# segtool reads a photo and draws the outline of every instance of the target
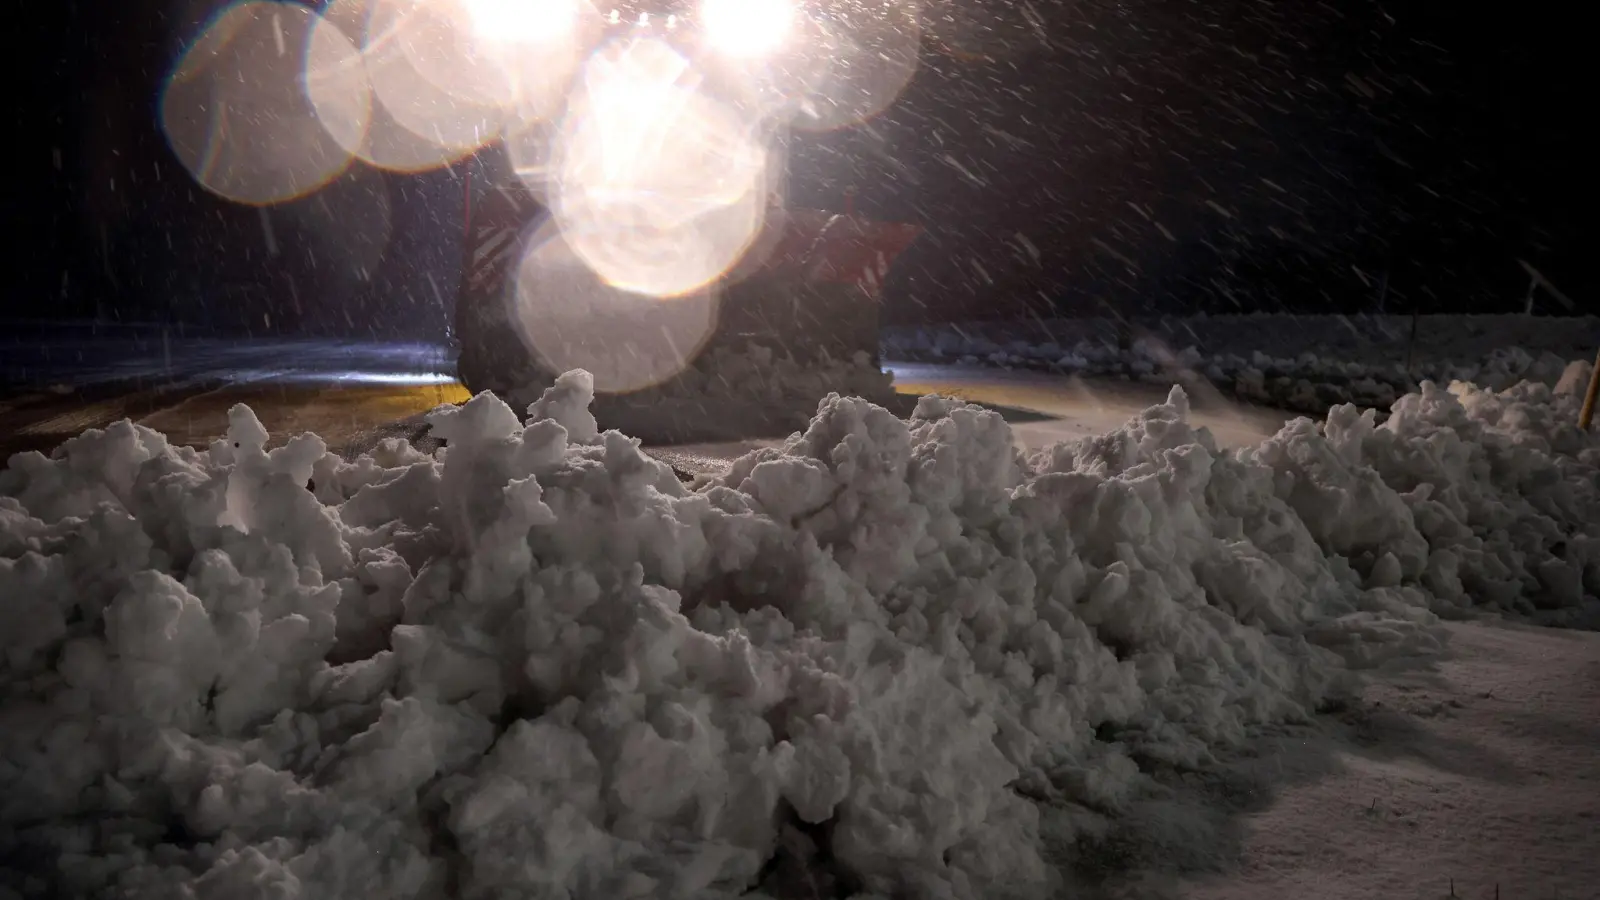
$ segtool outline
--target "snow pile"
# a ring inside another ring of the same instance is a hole
[[[1406,316],[1305,316],[1254,314],[1118,322],[1110,319],[1055,320],[1050,322],[903,327],[884,330],[885,354],[895,360],[1038,368],[1081,374],[1169,382],[1176,374],[1195,373],[1247,400],[1320,415],[1336,404],[1351,403],[1383,409],[1429,380],[1442,384],[1461,380],[1501,390],[1525,380],[1554,384],[1570,358],[1591,356],[1600,341],[1600,317],[1466,316],[1421,316],[1415,324]]]
[[[910,402],[895,395],[892,375],[882,371],[864,351],[848,359],[801,360],[756,343],[737,348],[717,347],[703,354],[690,366],[662,384],[626,394],[605,394],[594,398],[594,412],[602,427],[619,430],[651,444],[692,443],[743,439],[753,436],[780,437],[807,426],[821,399],[832,393],[862,397],[892,408]],[[537,399],[550,382],[534,377],[527,386],[510,393],[509,402],[515,407],[524,407]]]
[[[998,415],[954,400],[924,397],[908,422],[860,398],[827,397],[803,434],[743,458],[718,482],[692,492],[620,432],[597,432],[588,377],[569,372],[536,403],[526,423],[492,394],[429,414],[446,447],[430,457],[397,440],[348,462],[308,434],[273,449],[253,413],[237,406],[227,438],[200,453],[127,422],[68,441],[55,455],[19,454],[0,476],[0,691],[0,885],[22,896],[215,897],[1048,897],[1059,876],[1041,846],[1041,810],[1065,811],[1079,835],[1102,833],[1142,795],[1148,766],[1198,766],[1260,724],[1304,718],[1348,685],[1349,667],[1434,645],[1434,613],[1476,601],[1578,610],[1600,589],[1600,444],[1565,425],[1573,398],[1530,384],[1499,395],[1462,385],[1405,398],[1385,425],[1345,407],[1320,426],[1302,419],[1256,449],[1228,453],[1188,423],[1181,390],[1115,432],[1021,457]]]

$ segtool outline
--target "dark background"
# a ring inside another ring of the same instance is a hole
[[[799,202],[834,206],[853,184],[864,212],[923,223],[930,231],[903,259],[891,283],[886,315],[896,321],[1151,312],[1318,311],[1479,312],[1521,310],[1529,286],[1524,259],[1582,306],[1593,296],[1595,272],[1577,258],[1591,236],[1577,207],[1591,194],[1576,133],[1586,111],[1578,14],[1551,0],[1491,13],[1428,0],[1281,0],[1277,2],[927,0],[931,33],[917,78],[891,111],[866,125],[794,147],[792,196]],[[459,271],[461,190],[451,171],[400,177],[357,168],[318,195],[264,212],[219,201],[194,185],[166,147],[155,118],[161,80],[216,5],[195,0],[74,0],[32,5],[17,63],[7,231],[12,277],[0,316],[180,322],[229,330],[406,338],[442,337]],[[1545,293],[1540,311],[1566,311]]]

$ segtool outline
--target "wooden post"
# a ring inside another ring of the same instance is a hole
[[[1600,397],[1600,352],[1597,352],[1596,358],[1591,374],[1584,403],[1580,412],[1579,421],[1579,429],[1587,431],[1592,423],[1598,397]]]

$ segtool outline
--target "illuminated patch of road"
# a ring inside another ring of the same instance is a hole
[[[21,450],[48,450],[89,428],[102,427],[125,417],[163,433],[174,443],[203,448],[226,433],[228,410],[236,403],[247,403],[278,441],[308,431],[320,434],[334,451],[370,446],[376,435],[399,434],[394,428],[444,403],[463,403],[471,396],[464,387],[441,376],[349,377],[322,375],[301,377],[292,372],[269,380],[240,381],[206,390],[148,391],[101,397],[36,395],[10,399],[11,408],[0,412],[0,459]],[[943,394],[994,407],[1009,419],[1019,447],[1034,448],[1112,430],[1166,395],[1164,387],[1124,382],[1090,382],[1079,379],[1012,377],[1015,373],[969,372],[924,368],[912,379],[895,385],[901,395]],[[1289,416],[1281,412],[1240,405],[1217,396],[1199,396],[1191,419],[1210,428],[1223,446],[1250,446],[1275,432]],[[777,441],[738,441],[651,449],[653,454],[693,473],[709,473],[758,446],[772,445]]]
[[[1011,423],[1017,445],[1033,449],[1116,429],[1145,408],[1164,401],[1170,388],[1161,385],[1017,372],[970,372],[940,367],[905,367],[909,380],[897,378],[895,386],[899,393],[917,395],[936,393],[985,405],[1037,412],[1044,420]],[[1222,447],[1252,446],[1275,433],[1293,415],[1281,411],[1244,405],[1229,400],[1207,385],[1187,385],[1192,403],[1190,422],[1210,429]]]
[[[379,425],[416,416],[442,404],[465,402],[470,396],[463,386],[453,382],[440,384],[384,384],[348,383],[335,387],[309,387],[293,384],[223,389],[187,399],[182,403],[145,417],[138,422],[166,434],[172,443],[203,447],[226,432],[228,409],[240,402],[250,406],[270,433],[281,440],[308,431],[321,435],[331,448],[341,446]]]

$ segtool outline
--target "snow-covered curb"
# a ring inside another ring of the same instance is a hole
[[[127,422],[68,441],[53,457],[19,454],[0,475],[0,685],[0,885],[24,896],[255,898],[1002,897],[1048,897],[1060,873],[1042,852],[1040,809],[1069,810],[1066,843],[1104,833],[1149,788],[1149,767],[1198,766],[1260,724],[1303,719],[1350,686],[1350,669],[1436,645],[1435,614],[1483,605],[1568,618],[1593,613],[1600,582],[1600,442],[1572,428],[1573,397],[1528,384],[1497,394],[1462,385],[1401,398],[1386,422],[1343,406],[1321,424],[1300,419],[1255,449],[1226,451],[1188,424],[1181,390],[1115,432],[1023,456],[998,414],[948,399],[923,398],[909,422],[863,400],[829,396],[803,433],[740,459],[725,476],[694,492],[621,433],[597,431],[589,378],[569,372],[521,418],[491,394],[429,416],[446,448],[426,456],[398,439],[348,462],[307,434],[273,450],[253,413],[237,406],[227,438],[196,452]]]
[[[1193,372],[1242,398],[1285,409],[1322,415],[1333,405],[1349,403],[1386,410],[1393,401],[1429,380],[1443,385],[1459,379],[1499,390],[1528,379],[1554,386],[1571,358],[1591,359],[1600,341],[1600,317],[1458,316],[1354,316],[1252,315],[1139,320],[1084,319],[885,328],[882,342],[886,358],[908,362],[952,362],[1170,382],[1176,376]]]

